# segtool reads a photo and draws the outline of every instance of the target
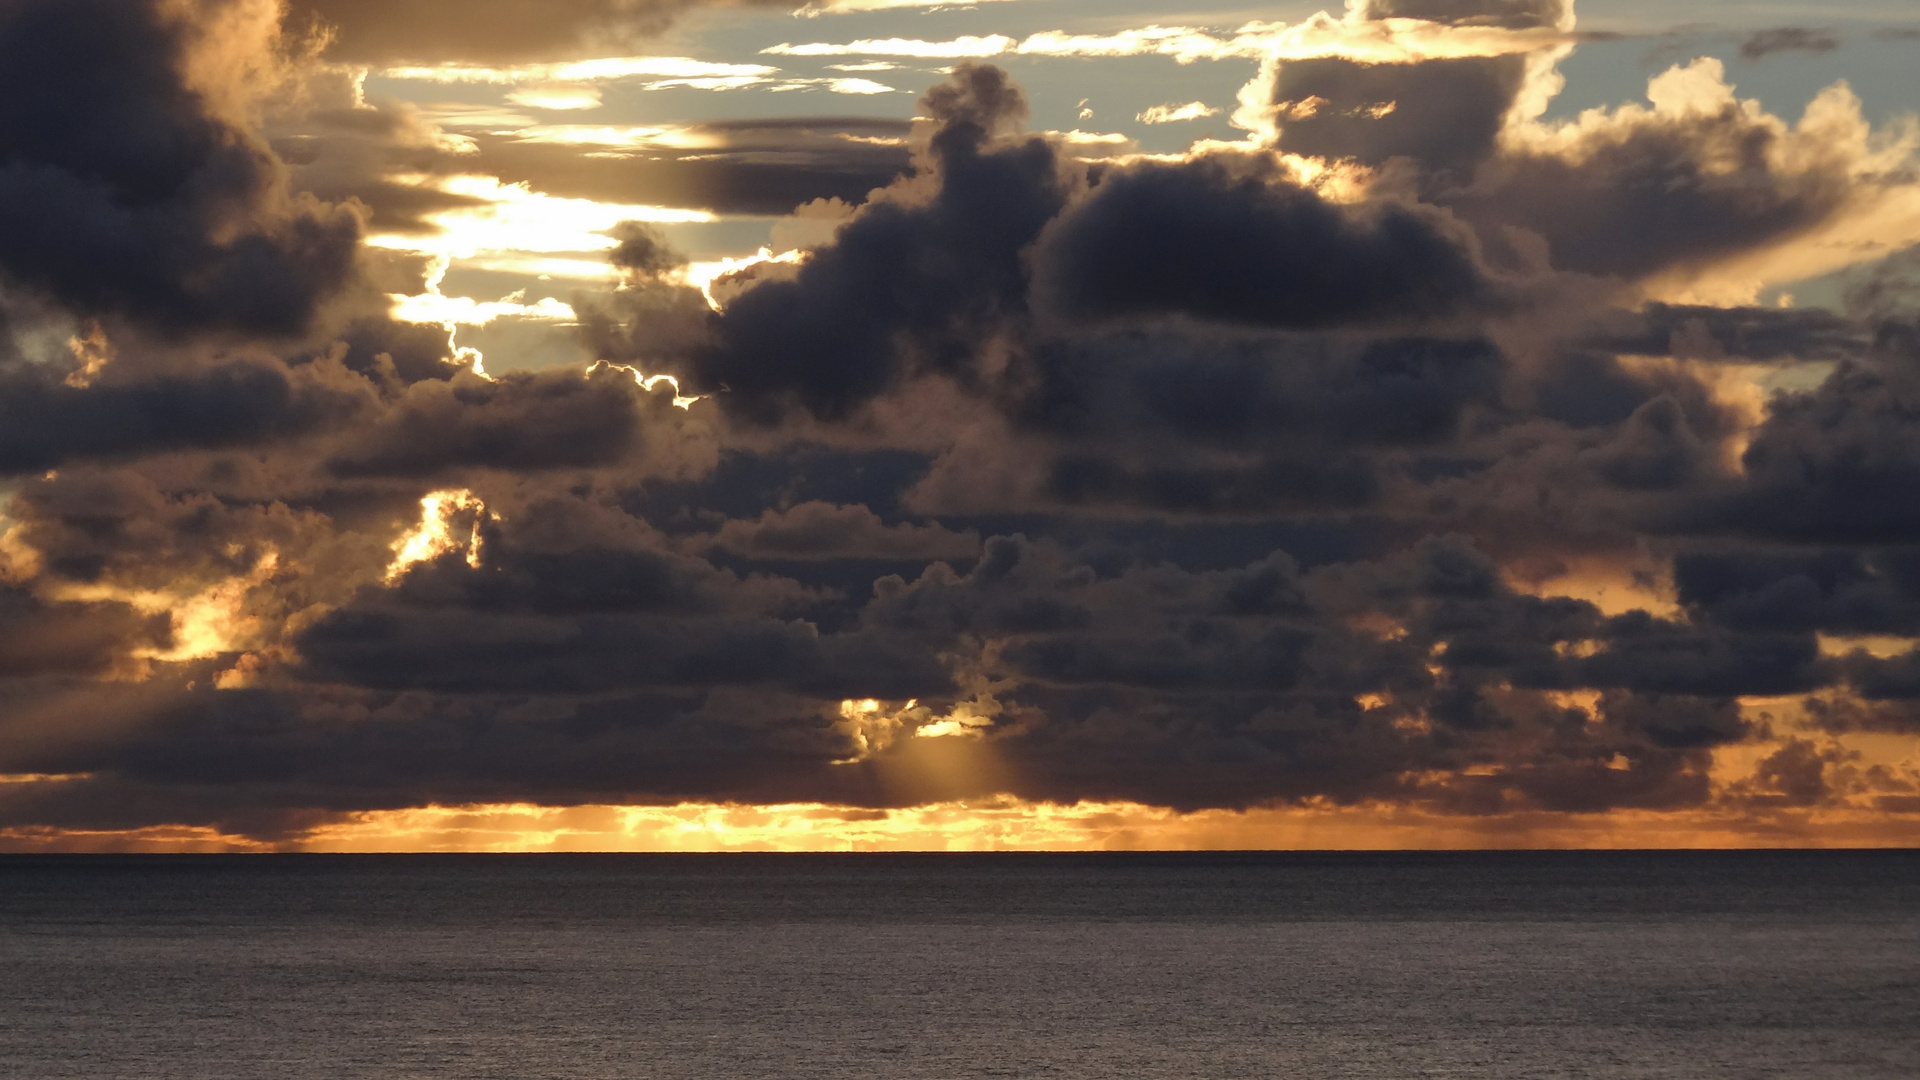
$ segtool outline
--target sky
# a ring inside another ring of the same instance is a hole
[[[1908,846],[1920,839],[1920,14],[1907,2],[1352,0],[1347,6],[1063,0],[0,0],[0,851],[735,850]]]

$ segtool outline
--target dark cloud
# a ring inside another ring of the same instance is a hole
[[[1682,404],[1670,395],[1661,395],[1640,406],[1627,418],[1620,431],[1589,456],[1601,476],[1617,487],[1638,490],[1669,490],[1682,489],[1714,467],[1717,448],[1694,431]]]
[[[1818,55],[1830,52],[1839,47],[1840,41],[1831,31],[1796,27],[1782,27],[1757,31],[1746,36],[1741,42],[1740,55],[1752,62],[1782,52],[1804,52]]]
[[[921,104],[939,125],[928,141],[923,175],[938,187],[922,200],[910,183],[899,196],[870,202],[790,280],[769,281],[737,297],[717,325],[715,343],[694,354],[690,374],[702,390],[728,389],[721,407],[768,420],[793,405],[825,418],[838,418],[917,371],[953,371],[969,364],[986,337],[1026,308],[1026,278],[1021,253],[1068,200],[1072,186],[1050,144],[1036,137],[995,142],[994,135],[1016,126],[1027,112],[1023,94],[1000,69],[963,62],[948,83],[930,92]]]
[[[757,520],[729,520],[714,537],[715,545],[745,557],[778,560],[841,558],[846,559],[901,560],[968,559],[979,553],[980,539],[977,533],[956,533],[934,522],[923,525],[904,521],[890,526],[866,506],[839,506],[812,500],[784,510],[765,510]]]
[[[1831,750],[1824,751],[1808,740],[1794,739],[1761,762],[1752,785],[1762,793],[1756,798],[1771,805],[1796,806],[1813,806],[1825,801],[1830,792],[1826,779],[1827,767],[1839,757]]]
[[[122,458],[173,450],[241,446],[290,439],[349,419],[368,404],[365,386],[313,369],[291,369],[273,360],[255,359],[213,364],[200,371],[122,382],[75,386],[44,369],[29,367],[0,370],[0,475],[40,472],[79,459]]]
[[[903,143],[909,125],[893,119],[819,117],[796,121],[774,119],[688,125],[687,134],[701,148],[648,147],[645,153],[606,152],[603,156],[584,157],[578,147],[525,141],[506,135],[472,132],[479,153],[439,167],[481,168],[507,182],[526,182],[539,190],[566,197],[706,209],[724,213],[783,214],[813,199],[834,198],[856,204],[909,168],[910,153]]]
[[[623,282],[611,296],[582,292],[572,302],[578,319],[576,337],[580,345],[595,361],[638,366],[650,373],[710,341],[715,317],[703,292],[674,279],[673,272],[685,268],[688,259],[672,247],[656,227],[638,222],[620,222],[611,233],[618,242],[607,258]]]
[[[1920,357],[1920,342],[1916,342],[1915,327],[1920,324],[1920,250],[1909,249],[1879,261],[1866,269],[1845,276],[1844,308],[1852,315],[1873,321],[1878,333],[1878,344],[1884,348],[1903,348],[1908,357]]]
[[[428,215],[483,205],[482,200],[441,191],[426,185],[393,179],[405,175],[438,175],[460,170],[462,155],[454,153],[437,130],[408,105],[388,102],[367,103],[353,85],[342,82],[334,72],[312,74],[307,81],[305,107],[288,109],[286,115],[277,116],[267,130],[273,152],[286,165],[292,187],[338,203],[350,199],[369,210],[367,224],[374,230],[426,235],[436,231]]]
[[[1787,309],[1750,307],[1720,308],[1655,302],[1635,312],[1611,311],[1581,344],[1610,352],[1652,356],[1669,355],[1687,359],[1808,360],[1835,360],[1858,355],[1871,341],[1870,331],[1855,320],[1822,308]]]
[[[1697,451],[1704,454],[1741,430],[1744,420],[1697,374],[1671,364],[1635,365],[1621,355],[1659,356],[1673,350],[1673,345],[1624,348],[1619,353],[1574,347],[1556,353],[1520,376],[1512,390],[1524,396],[1528,411],[1543,418],[1619,444],[1613,450],[1653,449],[1677,439],[1682,442],[1693,440]],[[1678,421],[1684,420],[1687,431],[1680,431]],[[1691,340],[1693,329],[1683,332]]]
[[[1882,722],[1861,725],[1870,729],[1891,727],[1897,730],[1915,724],[1912,715],[1893,714],[1901,719],[1892,725],[1885,723],[1883,710],[1871,710],[1871,704],[1889,702],[1911,702],[1920,699],[1920,657],[1911,652],[1887,658],[1876,657],[1857,651],[1848,656],[1843,663],[1852,686],[1870,705],[1866,715]]]
[[[372,228],[406,234],[432,234],[431,214],[481,205],[482,199],[450,193],[413,178],[479,173],[561,197],[691,208],[738,214],[784,214],[816,198],[858,203],[908,169],[910,122],[897,118],[846,116],[744,118],[677,124],[674,138],[640,147],[583,147],[485,127],[468,127],[449,117],[443,131],[409,103],[366,99],[336,68],[306,72],[300,97],[272,116],[266,130],[274,152],[288,165],[293,187],[336,202],[352,198],[369,209]]]
[[[1286,179],[1231,160],[1204,159],[1179,166],[1149,165],[1105,174],[1086,198],[1047,229],[1034,254],[1036,290],[1052,308],[1073,318],[1102,319],[1183,314],[1207,320],[1291,329],[1394,325],[1440,319],[1497,303],[1498,290],[1478,264],[1470,231],[1431,208],[1374,201],[1354,208],[1336,205]]]
[[[143,615],[126,604],[110,602],[45,602],[15,588],[0,586],[0,677],[97,675],[106,672],[133,647],[165,647],[172,644],[170,620],[163,615]]]
[[[87,314],[119,314],[173,331],[215,328],[274,335],[298,335],[311,324],[321,303],[351,280],[362,221],[351,209],[288,193],[283,165],[256,135],[211,109],[209,89],[188,84],[185,69],[199,34],[188,15],[218,19],[220,10],[156,4],[61,0],[10,4],[0,12],[0,276]]]
[[[1089,342],[1076,351],[1042,354],[1044,381],[1025,417],[1084,438],[1098,434],[1084,424],[1096,415],[1118,426],[1109,436],[1133,439],[1157,427],[1187,441],[1227,448],[1258,446],[1413,446],[1444,442],[1458,433],[1463,416],[1473,405],[1494,405],[1506,361],[1498,348],[1486,340],[1394,337],[1334,343],[1285,337],[1194,349],[1172,339],[1135,338]]]
[[[461,693],[587,694],[637,688],[694,689],[735,686],[783,688],[821,698],[930,696],[950,687],[949,676],[931,654],[895,637],[861,632],[825,636],[805,621],[777,618],[777,612],[803,598],[796,588],[770,578],[739,578],[699,560],[640,548],[527,549],[520,531],[539,527],[537,507],[530,518],[511,517],[488,536],[477,559],[456,553],[419,564],[393,590],[369,589],[355,603],[328,615],[298,638],[310,677],[391,691],[412,688]]]
[[[1823,552],[1696,552],[1679,555],[1673,564],[1679,600],[1715,623],[1737,629],[1770,632],[1825,632],[1837,634],[1909,634],[1920,630],[1920,564],[1911,552],[1830,550]]]
[[[1462,26],[1489,26],[1516,29],[1557,26],[1571,10],[1570,0],[1368,0],[1364,10],[1369,19],[1404,18],[1419,19]]]
[[[610,463],[637,446],[642,404],[654,401],[622,373],[604,372],[584,378],[576,369],[538,372],[513,372],[492,380],[465,373],[446,381],[426,380],[409,386],[382,420],[327,462],[336,475],[425,477],[466,466],[528,471]]]
[[[1729,101],[1722,107],[1646,113],[1614,130],[1597,130],[1572,153],[1520,153],[1504,155],[1484,165],[1472,189],[1444,201],[1463,216],[1486,226],[1525,228],[1544,238],[1556,269],[1638,278],[1675,267],[1699,266],[1803,232],[1833,216],[1854,192],[1844,157],[1836,153],[1790,171],[1776,149],[1784,134]]]
[[[1906,361],[1889,357],[1885,362],[1844,362],[1814,391],[1776,396],[1742,458],[1746,474],[1739,490],[1698,509],[1695,528],[1729,528],[1757,535],[1812,542],[1829,541],[1898,545],[1909,541],[1920,526],[1915,510],[1920,483],[1920,431],[1912,423],[1907,404],[1916,372]]]
[[[1607,649],[1577,665],[1575,678],[1584,685],[1621,688],[1645,693],[1731,697],[1740,695],[1775,696],[1804,692],[1831,681],[1819,662],[1818,644],[1810,634],[1751,634],[1732,632],[1704,632],[1667,623],[1637,612],[1612,620],[1606,628]]]
[[[427,324],[404,323],[387,318],[367,317],[352,322],[340,329],[321,356],[338,359],[343,366],[379,385],[405,385],[429,379],[442,380],[450,378],[466,365],[456,357],[446,327]]]
[[[608,253],[608,261],[617,269],[637,278],[657,278],[669,271],[686,265],[687,258],[671,248],[657,228],[635,222],[621,222],[611,233],[618,245]]]
[[[690,374],[703,390],[727,389],[722,407],[766,420],[797,404],[818,417],[838,417],[917,374],[941,373],[971,384],[983,377],[974,362],[986,341],[1030,338],[1029,291],[1046,307],[1080,318],[1187,316],[1230,323],[1298,328],[1429,321],[1499,304],[1499,290],[1477,263],[1472,234],[1432,209],[1394,203],[1340,208],[1276,175],[1211,159],[1106,172],[1081,195],[1080,167],[1061,161],[1044,141],[1013,135],[1026,107],[1018,93],[996,69],[965,65],[951,82],[929,94],[923,106],[936,120],[918,176],[861,210],[790,279],[765,282],[738,295],[714,325],[715,342],[694,352]]]
[[[614,696],[558,708],[527,708],[523,700],[473,695],[454,698],[323,690],[176,690],[157,701],[94,700],[92,704],[130,715],[132,732],[118,739],[17,748],[9,757],[44,770],[95,773],[94,778],[0,804],[3,817],[93,828],[129,828],[157,818],[217,822],[236,831],[271,837],[293,833],[345,810],[412,807],[423,797],[451,805],[498,799],[609,803],[656,797],[700,799],[718,791],[743,801],[779,801],[835,782],[832,762],[857,751],[847,734],[800,703],[755,690],[752,705],[728,694],[642,693]]]
[[[1470,179],[1473,168],[1490,156],[1508,111],[1513,107],[1526,73],[1525,56],[1434,60],[1417,63],[1372,64],[1334,58],[1282,62],[1271,90],[1271,101],[1279,110],[1279,148],[1291,152],[1333,159],[1351,158],[1367,165],[1381,165],[1395,158],[1406,158],[1460,181]]]
[[[1642,695],[1615,691],[1601,697],[1601,710],[1607,721],[1624,729],[1643,733],[1654,745],[1668,749],[1690,749],[1735,743],[1751,734],[1751,725],[1742,718],[1738,702],[1730,698],[1679,698]]]

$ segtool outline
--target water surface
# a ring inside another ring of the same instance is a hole
[[[1331,855],[0,857],[0,1076],[102,1078],[798,1078],[1671,1077],[1920,1077],[1920,853],[1555,853]]]

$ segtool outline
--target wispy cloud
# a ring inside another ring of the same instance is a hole
[[[816,0],[798,12],[801,16],[812,17],[821,15],[844,14],[916,8],[970,8],[982,3],[1012,2],[1010,0]]]
[[[1758,31],[1747,36],[1742,42],[1740,52],[1745,59],[1758,60],[1770,55],[1785,52],[1804,52],[1818,55],[1830,52],[1839,47],[1840,41],[1832,31],[1797,27],[1781,27]]]
[[[764,55],[811,56],[898,56],[920,58],[976,59],[1007,55],[1063,57],[1109,57],[1163,55],[1185,64],[1200,60],[1337,57],[1372,63],[1409,62],[1456,57],[1491,56],[1530,52],[1579,40],[1574,34],[1552,28],[1509,29],[1489,26],[1454,27],[1426,21],[1338,19],[1323,12],[1298,24],[1251,22],[1231,31],[1195,26],[1147,26],[1106,34],[1075,34],[1053,29],[1018,39],[1003,34],[967,35],[941,40],[898,38],[861,39],[845,42],[781,43],[761,50]]]
[[[1209,106],[1199,100],[1182,105],[1167,104],[1152,107],[1138,114],[1136,118],[1139,122],[1150,124],[1162,124],[1201,119],[1217,115],[1222,111],[1218,108]]]

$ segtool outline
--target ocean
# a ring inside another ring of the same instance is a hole
[[[1920,853],[1913,852],[1360,854],[0,857],[0,1076],[12,1080],[402,1078],[1044,1078],[1122,1080],[1339,1077],[1902,1078],[1920,1077]]]

